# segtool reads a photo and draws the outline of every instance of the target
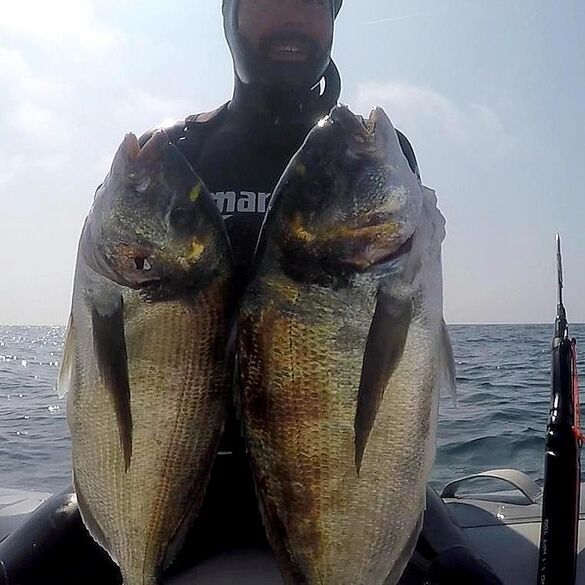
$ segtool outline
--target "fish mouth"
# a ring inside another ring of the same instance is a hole
[[[84,230],[87,235],[84,239],[81,251],[88,266],[96,273],[120,285],[134,290],[168,288],[170,284],[177,283],[182,286],[191,281],[194,274],[202,271],[210,253],[209,249],[211,245],[209,238],[194,235],[176,246],[169,245],[157,246],[147,242],[134,242],[126,238],[114,241],[92,243],[88,230]]]
[[[118,243],[111,249],[107,255],[111,269],[118,277],[115,281],[130,288],[137,289],[157,278],[154,266],[153,250],[146,246],[124,243]]]
[[[367,118],[355,114],[346,106],[341,105],[334,107],[330,114],[330,118],[334,125],[337,124],[347,136],[349,136],[358,150],[363,149],[372,152],[383,143],[387,125],[391,123],[384,112],[381,108],[377,107],[372,110]]]
[[[384,246],[379,247],[374,245],[367,245],[359,249],[357,253],[349,256],[343,259],[343,263],[359,271],[363,271],[376,266],[382,266],[390,264],[394,262],[411,251],[415,234],[414,233],[404,241],[398,248],[388,252]]]
[[[88,267],[94,272],[111,281],[128,288],[137,289],[157,277],[153,259],[153,250],[145,245],[140,245],[124,242],[118,242],[114,244],[107,242],[93,240],[91,233],[91,224],[86,224],[83,231],[80,252]]]
[[[377,107],[372,109],[367,119],[357,115],[361,123],[365,132],[366,136],[376,139],[381,128],[386,126],[389,124],[389,120],[382,108]]]
[[[371,140],[375,131],[375,124],[371,115],[366,121],[361,115],[355,115],[346,105],[340,105],[335,107],[331,110],[330,117],[333,123],[338,125],[345,132],[352,136]]]
[[[140,272],[147,272],[151,270],[152,266],[148,259],[150,256],[139,255],[134,257],[134,261],[136,269]]]
[[[369,116],[367,119],[362,116],[357,116],[363,126],[366,133],[371,136],[375,136],[376,129],[376,125],[379,117],[378,114],[378,107],[370,112]]]
[[[296,214],[290,224],[290,237],[289,242],[295,246],[307,249],[320,250],[317,254],[324,253],[333,260],[335,256],[339,264],[361,271],[377,265],[383,265],[394,261],[411,251],[414,236],[414,232],[404,239],[404,228],[401,224],[391,220],[373,222],[369,221],[363,221],[356,225],[342,225],[324,229],[309,229],[304,225],[301,216]]]

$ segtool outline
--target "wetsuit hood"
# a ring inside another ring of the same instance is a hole
[[[238,12],[239,0],[222,0],[222,7],[225,36],[232,56],[236,80],[245,85],[256,86],[260,85],[270,88],[287,87],[287,78],[294,77],[296,85],[310,88],[320,81],[330,66],[331,62],[331,45],[309,63],[289,64],[284,72],[281,63],[272,63],[251,45],[248,40],[241,35],[238,29]],[[332,12],[332,19],[336,18],[343,0],[331,0]]]

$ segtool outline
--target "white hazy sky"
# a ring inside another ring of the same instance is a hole
[[[334,54],[345,83],[341,101],[366,114],[373,105],[383,105],[396,126],[405,132],[415,147],[425,182],[436,189],[448,224],[444,255],[446,317],[449,322],[549,322],[555,315],[554,233],[559,230],[564,238],[566,302],[571,321],[585,321],[585,200],[585,41],[585,1],[576,0],[347,0],[338,21]],[[0,324],[64,324],[67,318],[77,238],[95,188],[105,174],[114,151],[126,131],[140,133],[160,122],[215,107],[230,98],[232,86],[231,64],[221,28],[219,0],[0,0]]]

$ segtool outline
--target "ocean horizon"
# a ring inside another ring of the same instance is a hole
[[[553,323],[515,324],[449,324],[457,367],[457,407],[448,395],[441,398],[437,436],[437,455],[431,478],[432,485],[438,489],[453,479],[490,469],[508,467],[522,470],[538,483],[542,483],[545,435],[549,409],[550,377],[550,356]],[[0,330],[0,487],[54,492],[64,488],[71,479],[70,436],[66,421],[66,401],[57,397],[56,382],[63,349],[64,325],[1,325]],[[585,337],[585,324],[571,324],[570,333],[578,339]],[[585,373],[585,364],[578,350],[578,366]]]

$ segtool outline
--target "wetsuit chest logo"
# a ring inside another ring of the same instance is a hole
[[[215,201],[219,211],[225,219],[225,218],[237,213],[265,213],[267,209],[271,193],[246,191],[220,191],[211,194]]]

